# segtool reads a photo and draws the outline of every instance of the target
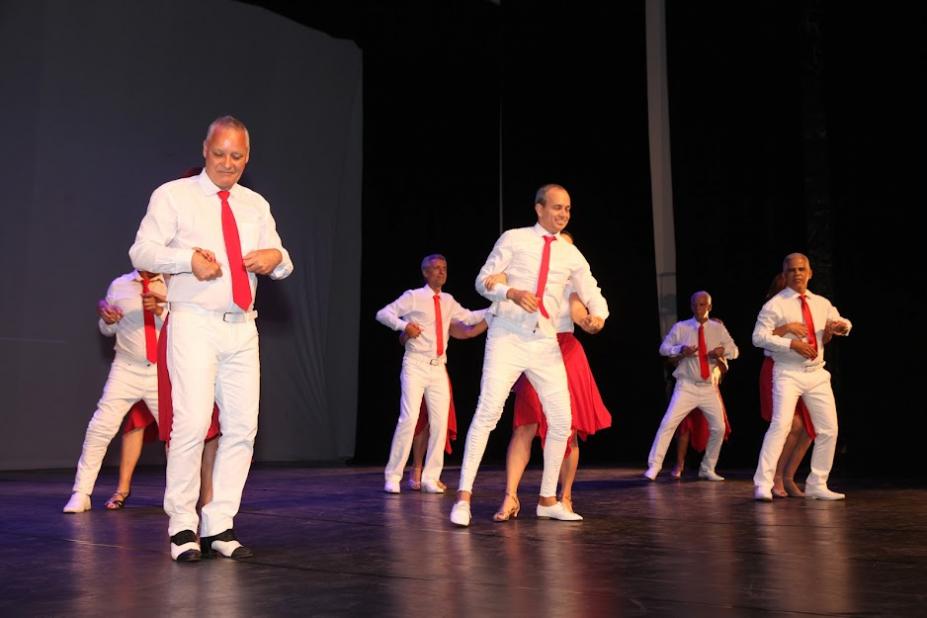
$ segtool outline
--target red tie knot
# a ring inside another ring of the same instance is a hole
[[[223,202],[227,201],[230,194],[230,192],[228,191],[222,190],[218,192],[218,195]]]
[[[440,300],[440,294],[436,294],[432,297],[436,300]]]
[[[556,240],[556,236],[549,235],[545,235],[544,238],[545,242],[548,244]]]
[[[149,280],[143,277],[141,280],[141,282],[143,293],[148,293],[149,291]]]

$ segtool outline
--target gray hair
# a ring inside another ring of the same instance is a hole
[[[690,305],[694,304],[697,297],[704,294],[707,298],[709,304],[712,304],[712,297],[706,290],[700,290],[693,293],[690,298]]]
[[[447,259],[443,255],[439,254],[431,254],[422,259],[421,265],[421,269],[424,270],[429,266],[432,261],[441,260],[447,263]]]
[[[809,269],[810,269],[811,265],[810,260],[807,256],[801,253],[795,252],[787,255],[783,260],[782,267],[784,273],[787,269],[789,260],[793,258],[800,258],[804,259]]]
[[[249,132],[246,126],[243,122],[231,115],[225,115],[215,119],[209,126],[204,143],[208,143],[215,131],[220,128],[232,128],[241,131],[245,134],[246,144],[250,152],[250,137]]]

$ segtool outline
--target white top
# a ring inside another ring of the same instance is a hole
[[[836,308],[824,297],[806,290],[806,298],[813,320],[817,342],[817,355],[815,359],[807,359],[790,348],[791,340],[799,338],[789,332],[783,336],[774,335],[773,331],[778,327],[793,322],[804,323],[801,301],[797,292],[788,286],[764,304],[758,316],[752,338],[753,344],[768,351],[776,364],[782,363],[809,367],[816,366],[823,366],[823,337],[827,321],[840,320],[848,326],[847,334],[852,326],[849,320],[842,318]]]
[[[559,239],[551,243],[550,262],[543,303],[551,318],[544,318],[539,311],[528,313],[513,301],[506,298],[507,291],[511,288],[527,290],[533,293],[537,288],[545,235],[552,235],[539,224],[532,227],[519,228],[506,231],[498,240],[477,277],[475,284],[478,292],[495,303],[491,311],[496,318],[522,331],[534,332],[553,337],[556,332],[556,321],[561,313],[566,285],[570,283],[591,315],[606,319],[609,314],[607,304],[586,260],[575,246]],[[484,279],[494,273],[505,273],[508,283],[495,285],[492,290],[486,290]]]
[[[195,304],[206,310],[241,312],[232,299],[230,270],[221,223],[221,201],[218,195],[219,190],[203,171],[199,176],[171,181],[160,186],[152,194],[147,213],[141,222],[135,241],[129,252],[133,265],[140,270],[172,274],[168,287],[168,302]],[[268,202],[258,193],[237,184],[230,189],[229,204],[235,218],[239,234],[242,256],[256,249],[278,249],[283,259],[270,275],[274,279],[283,279],[294,270],[288,253],[282,246]],[[212,251],[222,269],[222,276],[210,281],[200,281],[192,274],[191,263],[194,246]],[[256,293],[257,276],[248,272],[253,299]]]
[[[421,288],[406,291],[397,299],[377,312],[376,318],[379,322],[397,331],[403,331],[411,321],[417,324],[423,329],[419,337],[409,337],[405,345],[406,353],[424,354],[432,358],[437,358],[436,316],[434,308],[434,290],[427,285]],[[446,356],[449,340],[449,328],[452,320],[457,320],[471,326],[480,322],[485,318],[486,310],[472,311],[463,308],[449,293],[441,292],[440,297],[444,347],[444,356]]]
[[[135,362],[147,363],[146,345],[142,299],[141,300],[142,289],[141,276],[134,270],[113,280],[108,289],[105,299],[107,303],[119,308],[123,314],[123,318],[112,324],[106,324],[101,318],[98,325],[100,332],[107,336],[116,336],[115,348],[117,355],[126,356]],[[149,291],[162,295],[167,294],[163,276],[157,275],[149,280]],[[155,315],[155,328],[159,334],[163,321],[162,317]]]
[[[660,354],[667,357],[675,357],[681,354],[683,347],[689,346],[698,348],[698,335],[699,323],[694,317],[687,320],[678,322],[672,327],[659,348]],[[736,359],[739,355],[739,350],[726,328],[722,323],[716,320],[708,319],[704,324],[704,332],[707,354],[719,346],[724,347],[724,358],[728,360]],[[678,379],[683,379],[695,382],[713,383],[712,375],[718,363],[717,359],[709,357],[710,376],[706,379],[702,378],[699,358],[697,353],[691,356],[681,358],[673,375]]]

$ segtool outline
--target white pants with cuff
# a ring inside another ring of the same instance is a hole
[[[786,440],[791,428],[797,402],[800,397],[806,406],[813,422],[816,436],[811,457],[811,471],[806,480],[806,488],[826,488],[835,453],[838,426],[835,400],[831,386],[831,374],[821,366],[807,368],[800,365],[790,365],[783,363],[776,363],[773,368],[773,406],[771,422],[764,438],[754,479],[755,486],[765,491],[770,491],[773,485],[774,474]]]
[[[450,398],[450,388],[444,358],[433,360],[424,355],[407,353],[403,360],[401,375],[401,386],[400,413],[392,442],[389,459],[384,473],[386,481],[397,482],[401,480],[410,453],[423,398],[426,402],[429,422],[429,434],[428,445],[421,479],[422,483],[435,484],[439,481],[443,469]]]
[[[157,422],[158,418],[157,366],[146,362],[141,362],[127,358],[117,353],[111,367],[107,381],[95,412],[88,425],[72,491],[88,495],[92,494],[107,448],[120,429],[123,420],[133,405],[140,400],[145,402]]]
[[[572,419],[566,373],[560,348],[556,337],[525,333],[510,327],[500,319],[494,319],[490,327],[486,342],[479,401],[467,435],[458,490],[472,492],[472,487],[491,432],[496,427],[512,387],[523,372],[537,392],[548,424],[548,433],[545,441],[543,471],[540,492],[540,497],[555,497],[559,473],[564,457]]]
[[[709,426],[709,438],[700,467],[700,473],[714,473],[724,437],[725,429],[723,400],[717,386],[710,382],[696,382],[678,378],[670,403],[658,429],[648,457],[648,467],[660,471],[667,449],[678,426],[693,409],[699,408],[703,413]]]
[[[203,311],[193,307],[176,308],[172,303],[168,331],[168,365],[172,384],[173,424],[167,460],[167,473],[164,508],[169,517],[169,535],[199,527],[201,536],[213,536],[233,527],[233,520],[239,509],[243,490],[251,465],[259,412],[260,368],[257,330],[253,317],[243,320],[241,314],[232,314],[242,321],[226,322],[221,313]],[[213,500],[202,508],[202,521],[197,517],[196,504],[199,496],[202,451],[210,423],[214,403],[218,404],[221,433],[213,471]]]

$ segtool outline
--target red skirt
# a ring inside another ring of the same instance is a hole
[[[774,363],[771,357],[766,356],[761,367],[759,383],[760,397],[760,409],[762,418],[770,423],[772,416],[773,400],[773,388],[772,379]],[[813,423],[809,411],[800,397],[796,405],[795,414],[800,415],[806,431],[811,440],[815,439],[816,435]]]
[[[571,404],[572,422],[572,431],[585,441],[589,435],[611,426],[612,418],[602,399],[590,369],[586,355],[578,339],[571,333],[558,333],[558,342],[560,346],[566,371]],[[536,423],[538,424],[537,434],[543,442],[547,433],[547,424],[538,395],[524,374],[516,382],[514,389],[516,394],[513,427]],[[571,451],[568,443],[567,454]]]
[[[143,401],[138,401],[132,407],[126,417],[123,424],[123,433],[129,433],[137,429],[144,428],[144,442],[150,442],[157,441],[159,437],[158,429],[155,420],[148,407]]]
[[[158,342],[158,360],[157,364],[158,382],[159,434],[161,440],[169,443],[172,426],[173,411],[172,400],[172,388],[167,364],[168,316],[164,319]],[[219,417],[219,410],[217,404],[214,404],[211,423],[205,439],[207,441],[220,436]]]
[[[452,385],[448,376],[450,396],[450,401],[448,417],[445,452],[450,455],[452,451],[451,442],[457,440],[457,431],[456,412],[453,397]],[[413,435],[417,436],[429,426],[427,403],[423,396],[420,412],[415,430]]]
[[[690,412],[680,424],[677,429],[677,436],[688,431],[690,435],[689,445],[696,451],[702,452],[706,449],[708,440],[710,435],[710,428],[704,414],[699,408],[695,408]],[[725,426],[724,441],[728,440],[731,433],[731,427],[725,408],[724,410],[724,420]]]

